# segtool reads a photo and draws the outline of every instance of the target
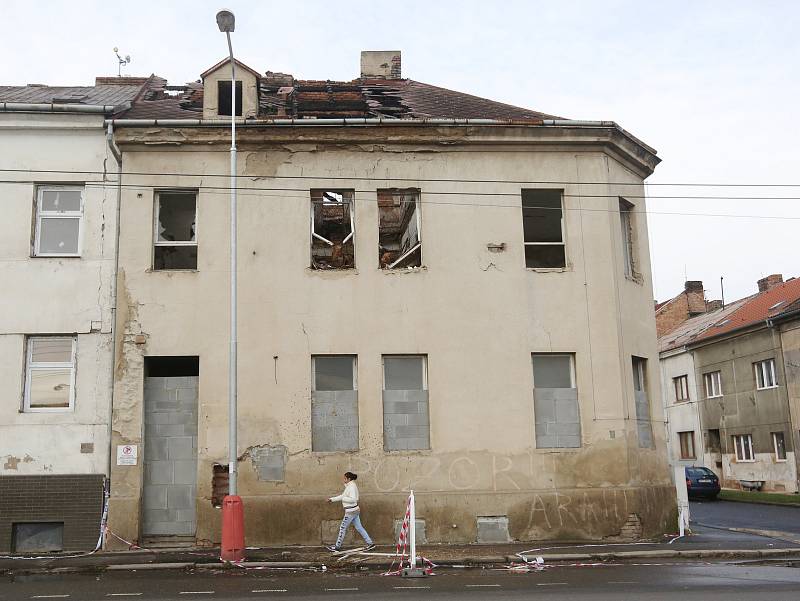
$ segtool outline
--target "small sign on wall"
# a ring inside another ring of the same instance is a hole
[[[138,451],[138,445],[117,445],[117,466],[128,465],[137,465]]]

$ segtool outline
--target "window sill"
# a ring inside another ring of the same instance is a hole
[[[554,273],[569,272],[573,271],[571,267],[558,267],[554,268],[532,267],[526,267],[526,271],[530,272],[541,273]]]
[[[721,394],[719,395],[707,396],[706,398],[707,400],[712,399],[721,398],[725,395]]]
[[[199,269],[195,268],[196,269],[159,269],[149,268],[144,271],[147,273],[199,273]]]
[[[778,463],[786,463],[787,461],[787,459],[777,459],[776,457],[775,462]]]
[[[565,453],[564,452],[570,453],[579,452],[583,450],[583,446],[578,447],[546,447],[540,448],[534,447],[533,452],[540,454]]]
[[[323,276],[327,275],[346,274],[344,275],[359,274],[358,269],[354,267],[344,268],[318,269],[308,266],[305,270],[310,273],[314,274],[318,274]]]
[[[413,268],[401,267],[391,269],[385,268],[380,268],[379,271],[387,275],[402,275],[406,274],[426,272],[428,268],[424,264],[423,266],[414,267]]]
[[[384,448],[383,451],[385,454],[398,455],[402,454],[407,455],[430,455],[433,453],[433,449],[430,448],[426,449],[406,449],[388,450]]]
[[[739,459],[737,458],[735,462],[736,464],[741,463],[755,463],[755,459]]]
[[[72,259],[79,259],[83,257],[79,254],[32,254],[31,258],[37,259],[41,258],[45,258]]]
[[[313,456],[329,456],[345,454],[354,454],[359,452],[363,449],[357,449],[347,450],[325,451],[319,451],[311,450],[310,453]]]
[[[630,282],[641,286],[644,284],[644,279],[641,274],[635,273],[633,275],[625,274],[625,279]]]
[[[772,385],[774,386],[761,387],[757,387],[756,389],[757,391],[770,390],[774,389],[779,388],[779,385]]]

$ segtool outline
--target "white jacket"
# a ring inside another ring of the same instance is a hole
[[[330,498],[331,502],[341,501],[346,514],[358,511],[359,492],[355,481],[348,481],[342,493],[342,494]]]

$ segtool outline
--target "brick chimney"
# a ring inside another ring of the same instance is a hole
[[[685,292],[687,300],[687,306],[689,315],[692,316],[706,312],[706,305],[703,285],[703,281],[687,281],[685,284]]]
[[[361,51],[361,78],[370,79],[401,79],[401,51]]]
[[[759,292],[764,292],[770,290],[778,285],[783,283],[783,279],[782,274],[773,274],[768,276],[757,281],[758,288]]]

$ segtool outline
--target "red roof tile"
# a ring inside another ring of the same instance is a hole
[[[779,314],[789,305],[800,299],[800,278],[793,278],[770,289],[753,296],[737,310],[713,326],[706,329],[704,333],[698,336],[695,341],[700,341],[725,334],[766,320]]]

